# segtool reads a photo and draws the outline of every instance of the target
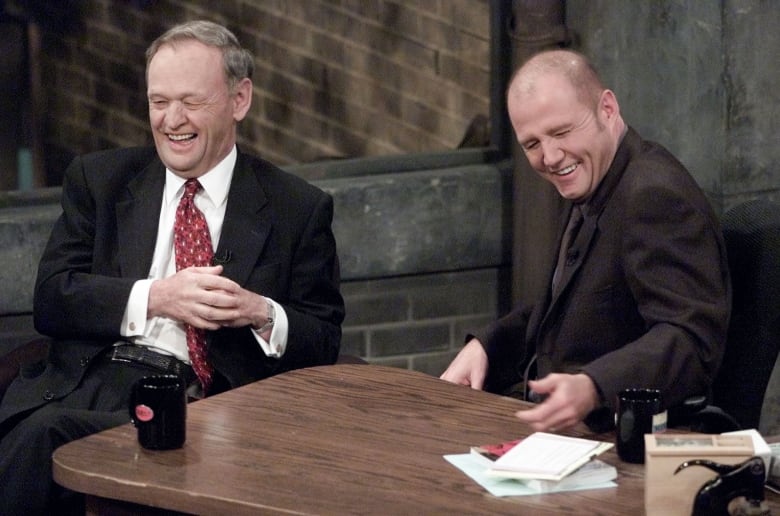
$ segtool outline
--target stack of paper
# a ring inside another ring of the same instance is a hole
[[[492,445],[473,447],[470,454],[448,455],[444,458],[465,473],[495,496],[525,495],[607,487],[614,487],[617,474],[616,468],[593,457],[612,447],[611,443],[588,440],[544,433],[535,433],[525,439]]]
[[[487,471],[488,475],[506,478],[546,480],[559,481],[573,472],[595,457],[612,447],[611,443],[537,432],[522,440],[497,459]]]

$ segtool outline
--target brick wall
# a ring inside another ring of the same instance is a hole
[[[406,169],[399,160],[384,158],[385,168],[398,167],[391,173],[370,174],[367,160],[349,160],[319,166],[318,175],[329,177],[337,169],[346,176],[321,180],[315,183],[333,196],[335,209],[333,226],[341,261],[342,287],[347,313],[343,328],[342,353],[360,356],[372,363],[402,367],[439,375],[462,346],[465,333],[482,326],[506,311],[510,289],[508,244],[505,229],[510,217],[508,180],[511,170],[508,163],[480,163],[478,158],[490,159],[473,150],[461,150],[445,156],[420,157],[405,165],[417,167]],[[361,176],[353,166],[366,172]]]
[[[499,293],[510,285],[506,279],[507,269],[489,269],[376,280],[348,281],[341,285],[348,313],[343,326],[342,353],[360,356],[372,363],[417,370],[437,376],[441,374],[463,344],[466,332],[475,330],[495,319],[504,304]]]
[[[256,56],[255,95],[251,112],[241,127],[240,144],[278,164],[304,163],[326,158],[383,155],[456,148],[473,118],[489,112],[489,0],[422,1],[418,0],[222,0],[218,2],[203,0],[70,0],[42,9],[41,71],[46,115],[43,132],[51,176],[56,178],[72,155],[97,149],[150,143],[145,94],[143,53],[149,42],[172,24],[191,19],[207,18],[227,25]],[[9,10],[24,11],[25,1],[8,0]]]

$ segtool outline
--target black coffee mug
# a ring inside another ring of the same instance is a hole
[[[139,442],[143,448],[153,450],[165,450],[181,448],[186,440],[186,387],[183,380],[174,375],[155,375],[145,377],[137,381],[132,388],[129,407],[130,417],[137,429]]]
[[[616,446],[619,457],[626,462],[635,463],[645,463],[645,434],[663,432],[666,428],[667,415],[665,410],[662,410],[662,400],[660,391],[655,389],[626,389],[619,393],[617,401],[616,426]]]

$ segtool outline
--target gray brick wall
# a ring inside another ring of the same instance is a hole
[[[482,326],[495,319],[503,305],[499,295],[508,285],[502,267],[476,270],[385,279],[344,282],[342,291],[345,297],[347,313],[343,328],[342,352],[362,357],[371,363],[401,367],[439,375],[463,344],[466,333]]]

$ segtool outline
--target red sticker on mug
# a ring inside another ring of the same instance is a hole
[[[152,409],[145,405],[137,405],[135,408],[135,413],[136,417],[139,421],[146,422],[150,421],[154,417],[154,413]]]

